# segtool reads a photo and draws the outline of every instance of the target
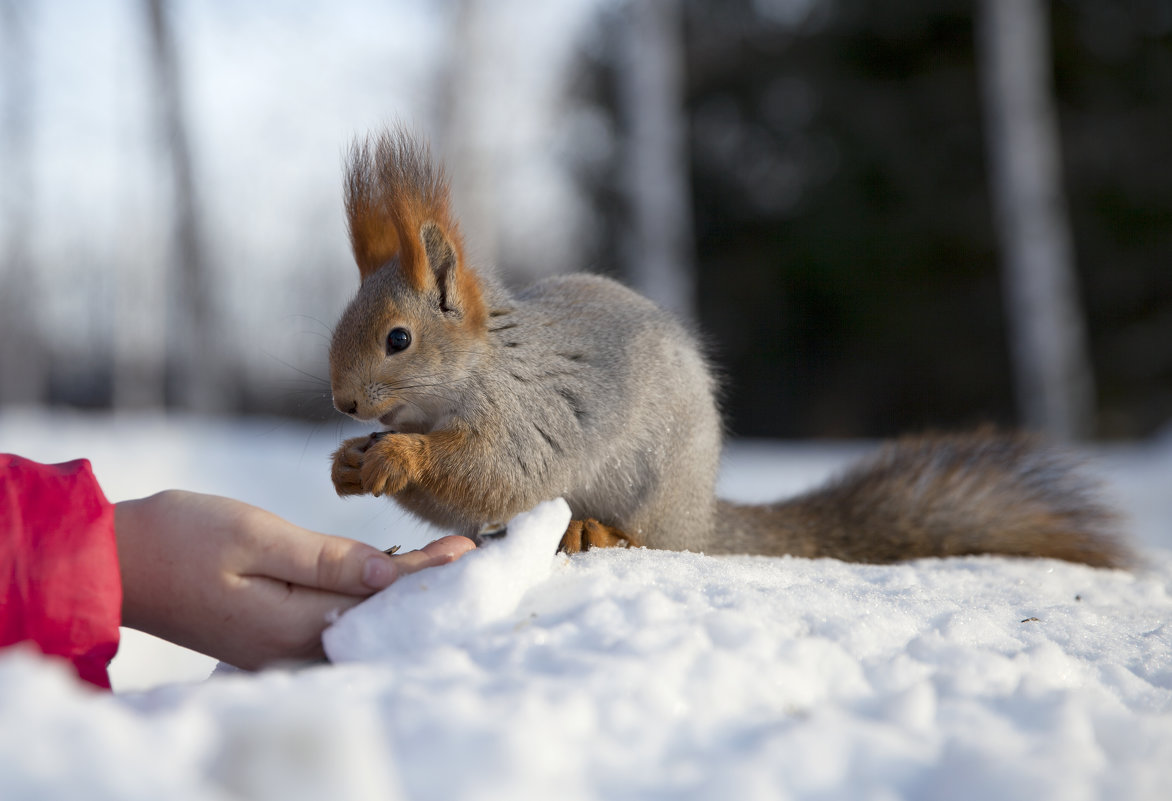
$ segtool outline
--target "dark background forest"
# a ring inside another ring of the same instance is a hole
[[[749,2],[692,2],[688,14],[688,100],[701,321],[729,378],[726,407],[733,432],[776,436],[881,436],[912,428],[1016,420],[989,188],[973,31],[974,3],[957,0],[843,1],[794,32],[754,23]],[[1051,7],[1054,84],[1067,200],[1097,396],[1097,434],[1107,437],[1142,437],[1172,420],[1172,4],[1155,0],[1056,0]]]

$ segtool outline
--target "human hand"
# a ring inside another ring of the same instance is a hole
[[[255,669],[284,660],[322,658],[321,634],[332,616],[351,607],[404,574],[453,561],[475,545],[465,537],[447,536],[417,551],[389,556],[364,543],[309,531],[264,510],[229,498],[172,490],[146,498],[115,504],[115,524],[123,588],[123,624],[209,655],[240,668]]]

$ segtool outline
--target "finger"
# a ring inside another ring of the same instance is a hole
[[[365,596],[390,584],[396,576],[391,558],[372,546],[347,538],[327,535],[295,527],[278,519],[271,527],[257,527],[252,531],[253,543],[248,550],[249,560],[240,572],[253,576],[270,578],[300,586],[332,593]]]
[[[250,567],[249,573],[268,577],[321,591],[365,597],[388,586],[400,576],[426,568],[449,563],[476,546],[467,538],[456,535],[441,538],[417,551],[389,556],[372,546],[350,539],[322,534],[303,529],[291,529],[281,520],[282,526],[264,547],[258,550],[260,562]]]
[[[320,659],[324,656],[321,641],[322,631],[341,614],[364,600],[361,596],[335,593],[287,583],[265,577],[250,577],[241,586],[247,591],[252,615],[238,615],[234,620],[236,627],[221,628],[211,646],[202,650],[237,667],[253,670],[284,662]]]
[[[476,546],[469,538],[457,535],[451,535],[436,540],[421,549],[392,556],[396,577],[416,572],[425,568],[438,566],[452,562]]]
[[[449,535],[433,541],[420,550],[434,557],[445,558],[449,561],[453,561],[467,552],[476,548],[475,542],[468,537],[457,535]]]
[[[449,535],[433,541],[420,550],[432,555],[449,555],[452,560],[458,558],[468,551],[476,548],[474,541],[467,537],[459,535]]]

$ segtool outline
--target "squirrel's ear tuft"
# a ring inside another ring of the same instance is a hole
[[[432,162],[429,151],[402,128],[394,128],[355,142],[348,157],[345,202],[352,248],[363,280],[388,265],[400,272],[407,286],[420,293],[437,293],[439,306],[444,313],[456,313],[474,325],[482,324],[486,316],[478,277],[464,262],[462,242],[450,205],[449,185],[442,169]]]
[[[353,142],[348,158],[345,191],[345,208],[353,253],[363,280],[389,262],[399,253],[400,248],[398,232],[391,217],[391,211],[382,188],[376,156],[378,145],[367,140]]]
[[[412,136],[401,128],[392,128],[356,141],[352,146],[348,157],[345,190],[345,207],[353,252],[363,280],[396,259],[410,286],[422,291],[430,285],[427,259],[418,236],[422,223],[432,219],[444,228],[454,230],[450,214],[448,184],[442,170],[433,164],[427,146],[418,144]]]

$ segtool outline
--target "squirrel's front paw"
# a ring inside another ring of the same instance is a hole
[[[334,453],[332,475],[335,488],[339,495],[370,494],[375,496],[396,494],[415,478],[418,472],[419,456],[422,444],[417,436],[379,432],[368,436],[348,440]]]
[[[363,494],[367,491],[362,486],[361,472],[364,456],[371,444],[375,441],[374,435],[347,439],[333,454],[331,476],[337,494],[341,496]]]
[[[417,477],[419,470],[419,458],[423,439],[415,434],[371,434],[372,441],[365,453],[360,470],[360,480],[364,491],[375,496],[397,494]]]

